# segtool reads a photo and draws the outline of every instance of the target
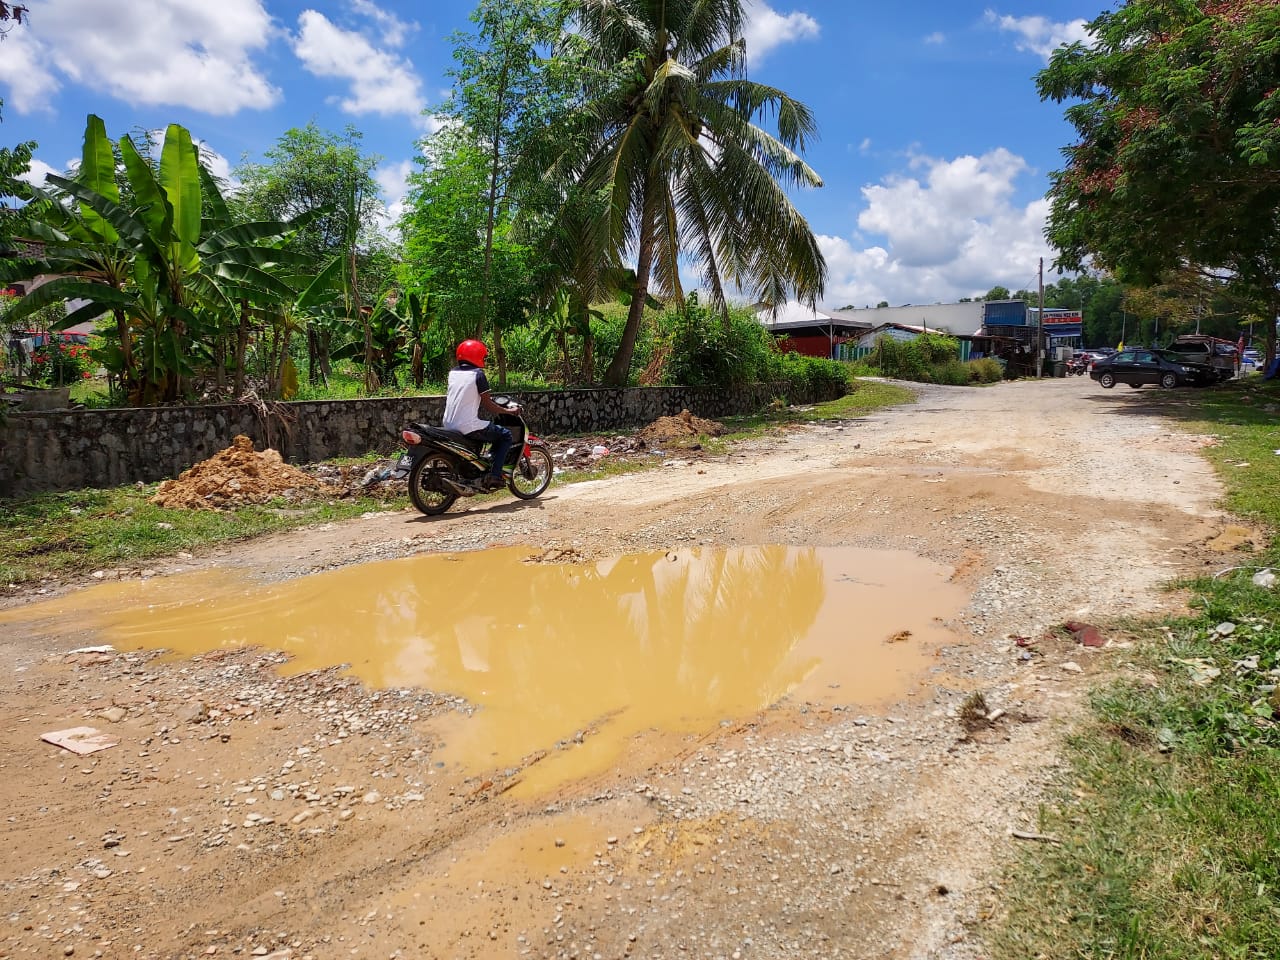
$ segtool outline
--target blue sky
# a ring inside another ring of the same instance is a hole
[[[1033,287],[1038,257],[1053,258],[1042,237],[1047,179],[1072,135],[1059,106],[1039,102],[1032,79],[1056,44],[1085,37],[1083,22],[1102,12],[1103,0],[861,2],[857,0],[749,0],[748,51],[752,78],[780,87],[815,109],[821,138],[805,155],[826,186],[794,195],[829,259],[830,278],[822,306],[929,303],[979,294],[996,285]],[[0,94],[5,100],[0,142],[38,141],[33,176],[64,171],[78,156],[86,113],[103,116],[110,136],[180,122],[232,168],[246,157],[256,160],[285,130],[312,120],[325,129],[358,128],[369,151],[382,157],[377,173],[388,209],[395,213],[425,122],[420,111],[441,101],[449,84],[450,33],[468,27],[469,0],[309,0],[126,0],[30,0],[31,20],[0,42]]]

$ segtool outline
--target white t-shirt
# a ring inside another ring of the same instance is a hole
[[[444,428],[467,434],[486,428],[490,422],[479,416],[481,394],[488,392],[490,388],[483,370],[469,363],[463,362],[449,372],[446,403],[442,421]]]

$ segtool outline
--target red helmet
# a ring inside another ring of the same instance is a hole
[[[459,344],[456,351],[457,360],[468,362],[478,367],[484,367],[488,349],[480,340],[468,339]]]

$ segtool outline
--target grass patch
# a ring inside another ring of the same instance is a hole
[[[297,504],[283,501],[261,506],[248,506],[232,511],[197,511],[162,508],[147,501],[155,492],[155,485],[46,494],[4,503],[6,536],[0,540],[0,584],[25,583],[82,575],[93,570],[132,565],[210,545],[313,524],[346,519],[373,510],[402,506],[407,502],[364,499]]]
[[[1280,590],[1253,584],[1254,573],[1280,564],[1280,552],[1273,546],[1240,569],[1190,582],[1195,615],[1132,625],[1141,640],[1122,667],[1123,679],[1095,692],[1091,718],[1067,747],[1068,771],[1042,811],[1040,829],[1063,840],[1060,845],[1024,849],[1002,889],[1002,918],[987,937],[995,958],[1250,958],[1280,958],[1280,692]],[[1230,508],[1275,532],[1280,519],[1280,439],[1275,435],[1280,391],[1274,384],[1248,380],[1193,395],[1196,399],[1176,411],[1198,432],[1217,434],[1222,443],[1206,451],[1223,476]]]

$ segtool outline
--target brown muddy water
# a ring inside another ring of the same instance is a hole
[[[0,629],[94,637],[121,650],[160,649],[187,656],[222,648],[257,646],[289,653],[288,673],[342,665],[372,688],[420,687],[463,697],[478,708],[472,716],[459,715],[434,730],[444,743],[439,759],[477,772],[517,764],[530,754],[578,739],[580,747],[553,752],[527,774],[519,791],[529,795],[607,769],[638,735],[706,733],[722,721],[747,717],[787,697],[872,710],[911,693],[932,665],[940,644],[957,640],[944,624],[958,615],[969,596],[948,580],[950,569],[906,552],[859,549],[764,546],[635,554],[591,563],[546,563],[527,547],[416,557],[343,568],[286,582],[259,584],[226,572],[203,572],[96,586],[74,595],[0,614]]]

